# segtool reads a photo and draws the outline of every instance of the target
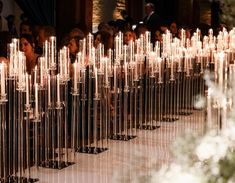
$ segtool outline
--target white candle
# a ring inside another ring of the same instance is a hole
[[[124,47],[124,67],[125,81],[125,85],[127,88],[127,66],[126,57],[127,55],[126,54],[127,48],[125,44]]]
[[[4,69],[5,66],[3,62],[1,65],[1,96],[4,96],[5,94],[5,67]]]
[[[44,60],[41,56],[39,59],[40,63],[40,83],[42,87],[43,85],[43,71],[44,69],[43,64]]]
[[[48,104],[51,104],[51,90],[50,79],[50,75],[48,75]]]
[[[57,102],[59,105],[60,101],[60,76],[58,73],[57,78]]]
[[[37,81],[37,66],[35,66],[34,75],[34,85],[36,85]]]
[[[208,88],[207,104],[207,114],[208,128],[210,129],[212,126],[212,114],[211,111],[212,113],[211,109],[212,111],[211,104],[211,88]]]
[[[117,62],[118,56],[118,47],[119,39],[117,35],[115,38],[115,58]]]
[[[76,62],[73,64],[74,68],[74,92],[77,92],[77,62]]]
[[[54,66],[55,62],[55,37],[53,36],[49,39],[51,39],[51,65]]]
[[[37,120],[38,116],[38,84],[36,84],[35,87],[35,117]]]
[[[135,80],[138,80],[138,55],[136,53],[135,58]]]
[[[108,59],[106,58],[104,58],[105,64],[105,79],[107,85],[108,83]]]
[[[26,74],[26,104],[28,107],[29,103],[29,77],[27,73]]]
[[[158,62],[159,74],[159,82],[162,82],[162,74],[161,76],[162,72],[161,68],[162,62],[161,64],[162,60],[159,56],[158,58]]]
[[[114,90],[116,90],[116,81],[117,79],[116,76],[117,78],[116,73],[116,65],[114,65]]]
[[[97,68],[94,68],[95,76],[95,97],[98,97],[98,81]]]

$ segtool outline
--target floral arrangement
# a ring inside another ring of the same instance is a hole
[[[185,138],[181,138],[177,140],[173,147],[174,162],[169,165],[162,168],[158,171],[151,174],[153,175],[149,178],[149,182],[153,183],[157,182],[164,183],[229,183],[235,183],[235,124],[234,126],[235,118],[234,109],[231,109],[226,120],[226,128],[219,130],[208,130],[203,136],[194,134],[189,135]],[[231,96],[232,91],[225,93],[221,90],[219,86],[211,81],[209,75],[206,75],[205,77],[208,87],[212,89],[211,95],[214,100],[223,101],[223,98],[227,98]],[[223,105],[221,101],[221,106]]]

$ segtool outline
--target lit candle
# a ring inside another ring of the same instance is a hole
[[[51,65],[54,66],[55,62],[55,38],[53,35],[51,38],[50,36],[51,42]]]
[[[58,73],[57,78],[57,103],[60,104],[60,76]]]
[[[208,88],[207,104],[207,114],[208,128],[210,129],[212,126],[212,116],[211,111],[212,113],[211,109],[212,111],[211,104],[211,88]]]
[[[5,72],[4,63],[2,63],[1,66],[1,96],[4,96],[5,94]]]
[[[98,79],[97,72],[97,68],[94,68],[95,76],[95,97],[98,97]]]
[[[77,92],[77,62],[76,62],[73,64],[74,68],[74,92]]]
[[[159,82],[162,82],[162,71],[161,69],[162,65],[161,67],[162,63],[161,64],[162,60],[161,57],[158,57],[158,61],[159,75]]]
[[[40,65],[40,83],[42,87],[43,85],[43,68],[44,70],[43,64],[44,60],[41,56],[39,59]]]
[[[35,87],[35,117],[37,120],[38,116],[38,84],[36,84]]]
[[[135,69],[134,67],[135,71],[135,80],[138,80],[138,55],[136,53],[135,58]]]
[[[117,78],[116,74],[116,70],[117,68],[116,67],[118,66],[114,65],[114,90],[116,90],[116,81],[117,79],[116,76]]]
[[[50,79],[50,75],[48,75],[48,104],[51,104],[51,90]]]
[[[105,79],[107,85],[108,83],[108,59],[106,58],[104,58],[105,64]]]
[[[36,86],[37,80],[37,66],[35,66],[34,75],[34,83]]]
[[[28,107],[29,103],[29,77],[27,73],[26,74],[26,104]]]
[[[115,58],[117,62],[118,56],[118,47],[119,39],[117,35],[115,38]]]
[[[126,57],[127,57],[126,53],[127,49],[126,45],[124,45],[124,67],[125,81],[125,86],[127,87],[128,86],[127,83],[127,66]]]

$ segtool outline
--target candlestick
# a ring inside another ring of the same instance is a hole
[[[48,75],[48,103],[50,106],[51,102],[51,90],[50,79],[50,75]]]
[[[1,97],[5,96],[5,67],[4,69],[5,65],[3,62],[1,65]]]
[[[29,106],[29,77],[27,73],[26,74],[26,105]]]
[[[108,63],[107,65],[108,60],[105,56],[104,60],[105,64],[105,82],[107,86],[108,84]]]
[[[76,62],[73,64],[74,68],[74,92],[77,92],[77,62]]]
[[[36,84],[35,87],[35,119],[38,119],[38,84]]]
[[[94,68],[95,76],[95,97],[98,97],[98,79],[97,72],[97,68]]]
[[[127,50],[127,46],[125,44],[124,47],[124,68],[125,82],[125,87],[129,86],[127,84],[127,64],[126,59],[127,55],[126,54]]]
[[[58,73],[57,78],[57,103],[59,106],[60,102],[60,76]]]

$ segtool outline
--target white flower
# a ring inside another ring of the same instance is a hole
[[[205,137],[196,149],[196,154],[199,160],[202,161],[208,160],[211,159],[216,162],[220,160],[219,159],[225,156],[228,148],[229,146],[229,142],[225,139],[220,136],[209,136],[209,135]]]

